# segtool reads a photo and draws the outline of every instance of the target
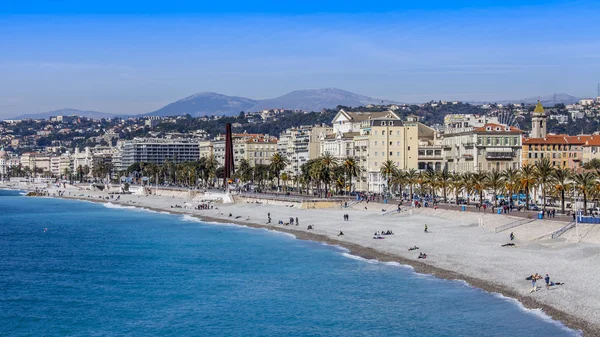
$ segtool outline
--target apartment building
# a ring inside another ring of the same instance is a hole
[[[116,168],[119,170],[126,170],[131,164],[143,162],[161,164],[167,161],[178,163],[197,161],[200,157],[200,149],[198,140],[188,139],[169,139],[147,138],[137,138],[133,140],[123,142],[122,152],[120,156],[120,167]]]
[[[519,169],[521,163],[522,135],[523,131],[515,127],[493,123],[487,123],[479,127],[463,127],[453,130],[445,130],[444,137],[442,142],[444,150],[444,157],[449,171],[458,173],[471,172],[477,172],[497,170],[503,170],[509,168]]]

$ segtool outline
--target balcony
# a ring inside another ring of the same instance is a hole
[[[476,145],[475,144],[474,142],[466,142],[468,143],[464,143],[463,146],[466,148],[472,148]]]
[[[498,160],[501,159],[507,159],[509,160],[515,157],[516,156],[514,152],[486,152],[486,156],[485,154],[486,159]]]
[[[472,154],[463,154],[462,157],[463,159],[468,160],[472,160],[474,159]]]

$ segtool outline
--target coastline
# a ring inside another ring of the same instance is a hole
[[[124,201],[104,200],[73,195],[60,197],[50,196],[54,198],[80,200],[106,204],[110,203],[125,207],[132,207],[141,208],[153,211],[175,215],[185,215],[193,217],[205,222],[240,225],[241,226],[271,230],[294,235],[295,239],[318,242],[347,249],[348,253],[366,259],[384,262],[394,262],[412,267],[414,272],[431,275],[441,279],[454,280],[463,280],[471,286],[490,293],[495,293],[516,300],[528,309],[540,309],[552,319],[560,322],[570,329],[581,331],[584,336],[600,336],[600,330],[598,324],[557,309],[530,296],[524,296],[506,286],[481,279],[459,272],[437,267],[433,265],[399,255],[350,242],[339,240],[323,234],[287,228],[281,226],[271,225],[229,218],[225,219],[204,214],[195,214],[192,209],[179,208],[175,209],[164,207],[156,207],[143,202],[132,204]]]
[[[540,309],[551,318],[562,323],[570,329],[583,331],[583,336],[600,336],[600,331],[589,322],[542,303],[530,297],[524,297],[505,287],[452,271],[439,268],[422,262],[409,259],[400,256],[379,251],[375,249],[330,238],[324,235],[287,229],[282,227],[271,226],[255,223],[224,219],[188,213],[184,211],[174,212],[164,209],[145,206],[137,206],[126,204],[124,206],[143,208],[148,210],[176,215],[188,215],[205,222],[231,224],[248,227],[272,230],[293,235],[296,239],[301,240],[318,242],[333,246],[338,246],[348,250],[350,254],[369,260],[376,260],[380,262],[396,262],[402,265],[410,266],[414,272],[431,275],[437,278],[449,280],[464,280],[468,285],[490,293],[497,293],[505,297],[515,299],[527,309]],[[72,199],[90,201],[98,203],[115,203],[110,201],[94,200],[62,197],[62,199]]]

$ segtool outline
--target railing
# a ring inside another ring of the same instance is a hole
[[[516,227],[530,223],[536,220],[537,219],[532,219],[526,218],[528,219],[524,219],[516,221],[510,223],[499,227],[495,229],[495,233],[497,233]]]
[[[485,156],[487,157],[485,158],[491,158],[506,159],[510,159],[516,156],[515,155],[513,152],[487,152]]]
[[[577,224],[575,223],[577,222],[573,221],[562,227],[556,231],[552,233],[551,238],[554,239],[555,239],[559,237],[567,231],[572,228]]]

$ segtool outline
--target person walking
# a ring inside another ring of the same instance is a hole
[[[546,274],[544,279],[545,281],[545,286],[548,291],[550,287],[550,278],[548,274]]]

